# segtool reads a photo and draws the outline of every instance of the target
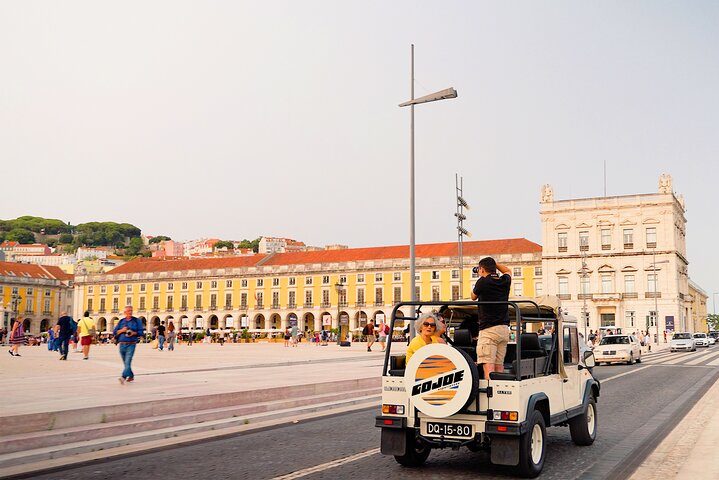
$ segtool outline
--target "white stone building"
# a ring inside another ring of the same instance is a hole
[[[664,331],[693,330],[691,321],[686,248],[686,218],[683,198],[672,191],[671,176],[662,174],[657,193],[563,200],[555,200],[551,185],[542,187],[540,214],[542,226],[543,266],[546,293],[559,295],[564,310],[581,319],[585,306],[589,319],[588,329],[595,330],[600,327],[621,327],[625,333],[643,330],[649,325],[652,333],[656,334],[654,320],[658,309],[660,337]]]

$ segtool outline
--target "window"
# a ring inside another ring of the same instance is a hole
[[[615,325],[615,314],[613,313],[602,313],[601,315],[600,313],[600,318],[601,326],[604,327],[614,327]]]
[[[330,276],[326,275],[325,274],[322,278],[322,281],[323,285],[326,285],[330,283]]]
[[[600,233],[601,237],[601,242],[602,248],[603,250],[607,250],[611,249],[611,229],[604,228],[606,229],[601,229]]]
[[[393,281],[397,282],[401,281],[401,272],[394,272],[393,275]]]
[[[401,296],[402,288],[400,287],[394,287],[393,292],[393,301],[394,303],[398,303],[401,302]]]
[[[311,276],[307,276],[306,278],[305,276],[305,285],[312,285],[313,281],[312,277]]]
[[[455,269],[451,270],[451,279],[459,279],[460,275],[459,276],[459,271],[458,269]]]
[[[565,232],[559,232],[558,235],[558,251],[561,252],[567,252],[567,233]]]
[[[440,287],[435,285],[433,286],[432,287],[432,301],[440,301]]]
[[[348,305],[347,304],[347,290],[341,287],[338,291],[338,297],[339,305],[343,307]]]
[[[543,295],[543,283],[541,282],[535,282],[535,296],[539,296]]]
[[[564,359],[566,364],[575,364],[579,363],[579,351],[578,336],[576,327],[565,327],[563,332],[564,344]]]
[[[514,267],[513,269],[512,276],[516,278],[521,278],[522,276],[522,268],[520,267]]]
[[[120,286],[118,285],[114,285],[113,288],[113,293],[119,293],[120,289]]]
[[[440,280],[440,272],[436,270],[433,270],[431,273],[431,279],[434,280]]]
[[[273,293],[272,291],[272,302],[273,308],[279,308],[280,306],[280,302],[279,295],[280,295],[278,291],[274,291]]]
[[[153,291],[159,291],[160,289],[160,284],[158,283],[154,283],[153,286]]]
[[[197,281],[199,282],[196,282],[196,289],[202,289],[203,287],[203,285],[201,281]]]
[[[347,276],[345,275],[340,275],[339,278],[339,283],[342,284],[347,284]]]
[[[587,231],[583,231],[579,232],[579,239],[580,251],[588,251],[589,249],[589,232]]]
[[[44,308],[43,312],[45,313],[49,313],[50,311],[50,307],[51,303],[49,299],[45,299],[44,304]]]
[[[288,281],[289,286],[295,286],[296,284],[296,277],[290,277]]]
[[[132,284],[128,284],[127,286],[126,284],[126,292],[129,293],[133,292],[133,286]]]
[[[173,309],[173,297],[172,295],[168,295],[167,297],[166,308],[168,311]]]
[[[100,291],[101,295],[102,294],[106,293],[106,286],[104,285],[102,285]]]
[[[247,309],[247,293],[241,293],[241,297],[240,306],[241,309]]]
[[[29,296],[33,295],[34,291],[33,292],[33,288],[29,287],[26,290],[26,294]]]
[[[647,291],[650,292],[656,292],[658,291],[657,278],[657,274],[648,274],[647,277]]]
[[[112,306],[113,312],[117,312],[119,309],[119,299],[117,298],[113,298]]]
[[[357,274],[357,282],[359,283],[363,283],[365,282],[365,278],[364,274]]]
[[[612,293],[613,290],[612,285],[612,278],[610,274],[602,274],[600,278],[601,278],[601,292],[604,293]]]
[[[202,295],[200,294],[196,294],[195,303],[195,308],[197,309],[201,309],[202,307]]]
[[[516,296],[522,296],[523,294],[523,282],[513,282],[513,295]]]
[[[181,308],[183,309],[187,309],[188,303],[188,297],[186,294],[182,294],[184,295],[181,295]]]
[[[584,276],[580,277],[580,293],[583,295],[588,295],[590,292],[590,280],[589,276]]]
[[[87,310],[92,311],[93,309],[93,299],[91,298],[87,300]]]
[[[248,286],[248,280],[246,279],[242,279],[241,282],[241,287],[243,288],[247,288]]]
[[[623,238],[624,248],[627,249],[632,249],[633,247],[633,229],[623,229]]]
[[[330,291],[327,289],[323,289],[322,292],[322,302],[323,306],[329,306],[330,304]]]
[[[647,227],[646,230],[646,238],[647,248],[656,248],[657,236],[657,232],[656,227]]]
[[[534,270],[534,276],[537,277],[541,277],[542,275],[542,267],[535,267]]]
[[[12,290],[12,294],[13,294],[17,295],[18,293],[18,287],[13,287]]]
[[[174,289],[174,283],[168,283],[167,286],[167,290],[169,291],[173,291]]]
[[[233,286],[233,281],[231,280],[226,280],[226,288],[232,288]]]
[[[422,299],[421,298],[421,287],[418,285],[416,285],[415,288],[415,298],[418,300]]]
[[[289,303],[288,307],[291,308],[295,308],[296,306],[296,292],[294,291],[290,291],[288,295],[289,299]]]
[[[100,312],[104,313],[106,308],[106,300],[105,298],[101,298],[100,301]]]
[[[375,289],[375,305],[382,305],[383,303],[383,291],[382,287],[378,287],[376,288]]]
[[[210,289],[214,289],[218,288],[218,282],[213,280],[214,281],[211,281]]]
[[[132,305],[132,298],[130,297],[126,297],[125,307],[126,306]]]
[[[275,287],[279,286],[280,284],[280,279],[278,278],[273,278],[272,282],[272,286]]]
[[[358,288],[357,291],[357,304],[360,305],[364,305],[365,303],[365,292],[364,288]]]
[[[181,286],[182,290],[187,290],[188,288],[188,282],[182,282]]]
[[[624,278],[624,292],[627,293],[634,293],[636,292],[635,287],[635,276],[633,275],[625,275]]]
[[[420,281],[421,278],[420,273],[415,273],[415,281]]]
[[[375,282],[383,282],[383,274],[381,273],[376,273],[375,276]]]
[[[158,296],[154,296],[153,299],[153,309],[157,310],[158,308],[159,310],[159,298]]]
[[[225,308],[227,309],[231,309],[232,303],[232,294],[230,293],[226,293],[225,298]]]
[[[655,311],[649,311],[648,319],[649,324],[651,327],[655,327],[656,325],[657,312]]]
[[[558,276],[558,286],[559,294],[562,295],[567,295],[569,294],[568,277],[564,276],[560,276],[559,278]]]
[[[636,312],[634,311],[626,311],[625,314],[625,324],[629,327],[635,327],[636,317]]]
[[[140,311],[144,311],[146,308],[146,299],[145,297],[141,297],[139,301],[139,309]]]
[[[87,293],[89,294],[93,294],[94,290],[94,287],[92,286],[88,286]]]
[[[311,306],[313,302],[313,299],[312,290],[305,290],[305,306]]]
[[[259,287],[263,287],[264,285],[264,280],[260,278],[256,279],[256,286]]]
[[[261,292],[257,292],[255,296],[256,298],[256,308],[263,308],[263,293]]]
[[[460,290],[459,285],[452,285],[451,290],[452,300],[455,301],[460,299]]]

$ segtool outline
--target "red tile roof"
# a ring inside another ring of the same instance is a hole
[[[30,278],[50,278],[64,281],[66,280],[70,280],[74,277],[66,273],[58,267],[54,266],[43,266],[39,265],[10,262],[0,262],[0,275]]]
[[[234,268],[254,266],[267,255],[253,255],[251,256],[221,257],[184,258],[172,257],[138,258],[117,267],[107,272],[112,274],[175,271],[226,268]]]
[[[410,248],[406,245],[396,246],[374,247],[280,253],[269,256],[262,266],[323,263],[333,263],[368,260],[375,260],[408,258]],[[252,256],[188,258],[140,258],[115,268],[107,273],[132,273],[244,267],[255,266],[268,256],[263,254],[250,255]],[[541,253],[541,246],[524,238],[464,242],[464,255],[469,256],[531,253]],[[445,243],[425,244],[417,245],[416,254],[418,258],[457,256],[457,245],[454,241]]]

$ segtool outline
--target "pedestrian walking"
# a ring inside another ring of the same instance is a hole
[[[374,325],[372,320],[370,320],[363,329],[362,333],[366,337],[367,343],[367,351],[370,352],[372,346],[375,342],[376,338],[375,337],[375,332]]]
[[[167,328],[167,347],[168,351],[174,351],[174,345],[177,337],[177,333],[176,333],[174,324],[171,320]]]
[[[158,349],[162,352],[166,338],[165,336],[166,328],[163,321],[162,320],[160,324],[157,328]]]
[[[381,321],[378,328],[378,341],[382,347],[381,350],[385,352],[387,337],[389,333],[389,326],[383,321]]]
[[[298,328],[296,324],[290,328],[290,334],[292,342],[292,347],[297,347],[298,341]]]
[[[26,340],[23,323],[18,319],[12,319],[12,325],[11,330],[9,336],[9,342],[11,346],[9,352],[11,356],[21,356],[19,353],[19,347],[26,344]]]
[[[48,343],[47,347],[49,351],[56,351],[57,349],[56,339],[55,332],[54,328],[49,328],[47,332],[48,334]]]
[[[66,360],[69,352],[69,344],[76,331],[77,325],[71,317],[66,314],[68,313],[63,311],[55,327],[55,334],[58,341],[58,345],[60,356],[59,360]]]
[[[226,334],[224,330],[220,330],[218,333],[218,340],[221,346],[224,346]]]
[[[134,373],[132,372],[131,365],[138,340],[144,336],[144,327],[141,321],[132,315],[133,311],[132,306],[127,305],[124,310],[125,317],[119,321],[113,330],[113,333],[118,339],[119,352],[123,362],[124,368],[119,379],[121,384],[134,381]]]
[[[82,319],[78,323],[79,334],[83,355],[83,360],[89,360],[89,355],[90,347],[97,333],[96,329],[96,325],[94,321],[89,315],[89,311],[85,311]]]
[[[648,331],[647,334],[645,336],[645,345],[647,346],[648,350],[648,352],[651,352],[651,345],[653,340],[651,335]]]

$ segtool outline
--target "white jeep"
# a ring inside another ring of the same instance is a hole
[[[392,355],[392,340],[387,345],[382,382],[382,414],[376,418],[376,426],[381,428],[381,453],[395,456],[396,461],[406,467],[420,467],[429,456],[431,449],[468,447],[471,451],[490,450],[491,463],[515,466],[522,477],[536,477],[543,468],[546,446],[546,426],[569,426],[572,440],[576,445],[592,445],[597,433],[596,403],[600,392],[600,384],[587,369],[594,366],[594,355],[588,350],[581,357],[576,322],[562,318],[556,297],[545,297],[539,301],[519,300],[504,302],[407,302],[398,304],[393,310],[390,328],[394,329],[396,320],[414,321],[422,311],[438,308],[448,328],[447,344],[435,343],[420,348],[405,365],[405,355]],[[492,372],[489,379],[483,378],[482,368],[476,364],[476,338],[472,339],[472,322],[477,322],[479,306],[486,303],[507,303],[513,330],[520,340],[509,343],[504,361],[504,373]],[[555,333],[541,342],[537,332],[541,327]],[[412,318],[402,316],[401,307],[409,307],[416,316]]]

